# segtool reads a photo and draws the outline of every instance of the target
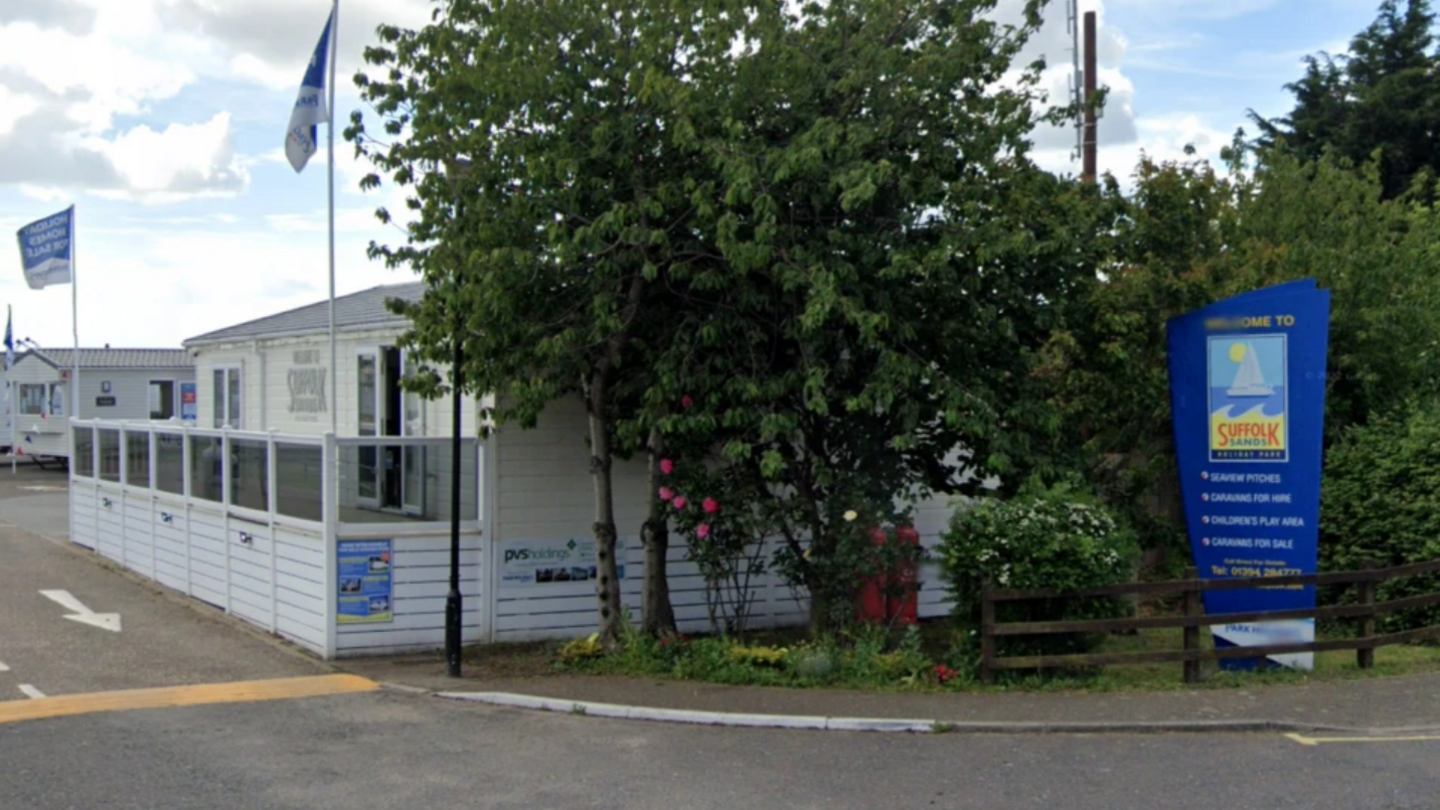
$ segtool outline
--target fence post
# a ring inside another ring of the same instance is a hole
[[[1371,609],[1359,617],[1357,637],[1362,640],[1375,637],[1376,631],[1376,620],[1373,608],[1375,603],[1375,583],[1373,579],[1366,579],[1358,582],[1358,603]],[[1357,649],[1357,666],[1362,669],[1371,669],[1374,664],[1374,648]],[[1366,571],[1373,570],[1376,566],[1375,561],[1367,561],[1361,568]]]
[[[995,680],[996,645],[993,633],[995,622],[995,605],[992,595],[992,585],[988,579],[982,584],[981,601],[981,676],[982,683],[993,684]]]
[[[1183,594],[1183,609],[1185,617],[1194,617],[1203,615],[1203,608],[1199,591],[1195,589],[1195,582],[1198,578],[1198,570],[1193,567],[1186,567],[1184,575],[1189,582]],[[1200,626],[1194,625],[1183,627],[1183,648],[1187,654],[1198,654],[1200,647]],[[1200,683],[1201,663],[1198,658],[1187,658],[1183,664],[1183,679],[1185,684],[1195,684]]]

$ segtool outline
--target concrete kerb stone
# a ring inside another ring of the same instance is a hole
[[[1105,734],[1305,732],[1362,733],[1361,729],[1288,721],[1264,720],[1134,721],[1062,722],[951,721],[915,719],[831,717],[718,712],[622,705],[498,692],[435,692],[438,697],[504,707],[557,712],[604,718],[728,727],[923,734],[934,733],[989,734]]]

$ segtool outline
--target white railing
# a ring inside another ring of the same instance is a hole
[[[345,438],[200,428],[174,422],[83,420],[71,420],[71,539],[144,576],[209,603],[328,658],[359,653],[431,648],[443,640],[443,605],[436,609],[436,597],[443,599],[449,577],[434,564],[449,542],[450,440],[441,438]],[[382,578],[388,581],[383,618],[338,622],[340,603],[337,554],[343,543],[378,539],[391,553]],[[476,585],[467,596],[466,629],[470,641],[478,640],[480,602],[477,440],[462,441],[462,537],[464,578]]]

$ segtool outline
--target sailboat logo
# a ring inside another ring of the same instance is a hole
[[[1266,385],[1253,342],[1245,344],[1235,343],[1232,347],[1232,354],[1242,357],[1232,385],[1227,391],[1227,395],[1234,398],[1249,397],[1269,397],[1274,393],[1274,389]]]
[[[1208,367],[1210,455],[1211,462],[1246,461],[1288,462],[1287,391],[1287,345],[1285,335],[1213,337],[1209,339]]]

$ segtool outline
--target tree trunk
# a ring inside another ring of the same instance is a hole
[[[614,502],[611,470],[612,456],[606,407],[608,369],[603,364],[587,381],[587,404],[591,449],[590,470],[595,489],[596,518],[593,529],[597,547],[597,574],[596,587],[599,606],[599,633],[601,642],[608,648],[617,648],[622,636],[621,584],[619,580],[616,556],[617,534],[614,513]]]
[[[667,504],[658,498],[658,490],[662,483],[659,464],[663,454],[663,439],[658,430],[652,430],[647,447],[648,457],[649,514],[642,528],[644,555],[643,632],[657,638],[670,638],[678,635],[668,585],[667,555],[669,542]]]

